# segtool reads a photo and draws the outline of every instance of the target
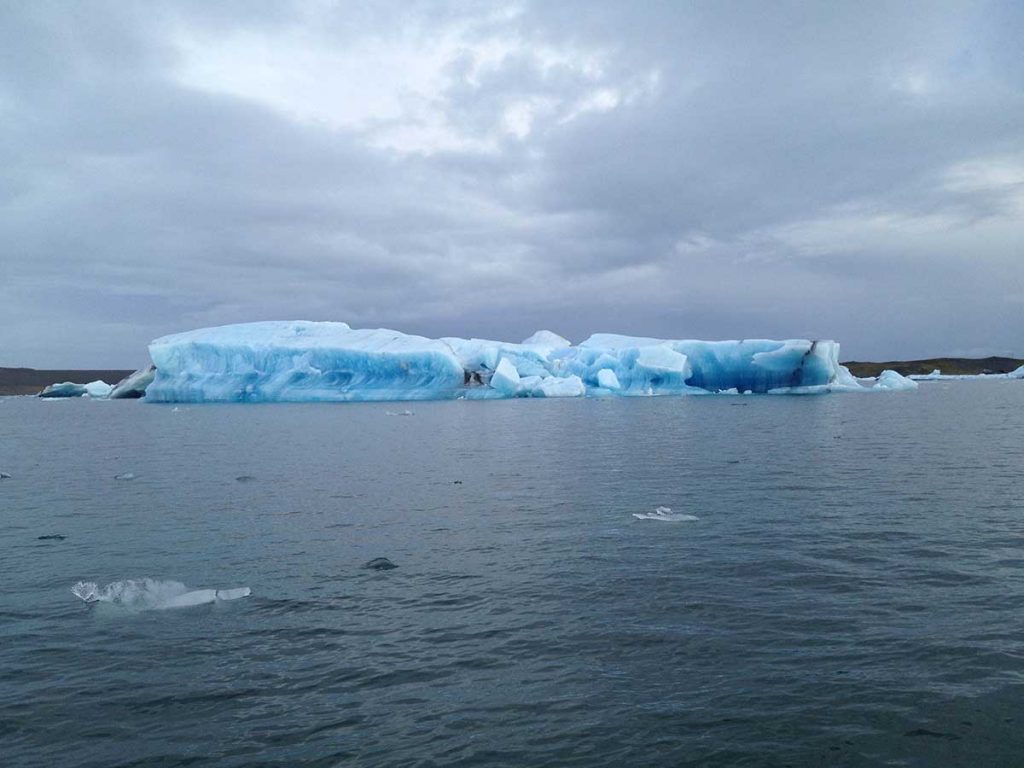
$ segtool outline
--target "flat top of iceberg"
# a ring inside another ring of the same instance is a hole
[[[448,348],[440,341],[387,329],[353,329],[347,323],[332,321],[262,321],[205,328],[164,336],[152,341],[149,348],[194,343],[213,345],[272,348],[313,349],[336,346],[350,350],[368,352],[413,352],[428,349],[449,352]]]

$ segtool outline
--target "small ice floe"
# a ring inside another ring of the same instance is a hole
[[[252,591],[247,587],[224,589],[208,589],[190,590],[181,582],[147,579],[116,581],[100,589],[96,583],[81,581],[71,586],[71,592],[86,603],[107,603],[134,610],[157,610],[190,607],[223,601],[230,601],[249,596]]]
[[[7,479],[11,479],[12,475],[6,472],[4,472],[0,471],[0,480]]]
[[[404,410],[402,411],[386,411],[384,415],[391,416],[414,416],[413,412],[409,410]]]
[[[364,569],[377,570],[379,571],[384,570],[391,570],[399,567],[386,558],[381,557],[379,558],[375,558],[367,562],[362,566]]]
[[[133,480],[137,477],[134,473],[130,472],[126,472],[114,476],[114,480],[128,481]]]
[[[679,513],[672,513],[671,507],[659,506],[653,513],[632,513],[635,518],[643,520],[656,520],[670,522],[697,521],[698,517],[691,515]]]

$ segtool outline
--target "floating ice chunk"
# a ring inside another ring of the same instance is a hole
[[[414,416],[413,412],[409,410],[397,411],[399,412],[387,410],[389,411],[385,411],[385,415],[390,416]]]
[[[116,475],[115,475],[114,479],[124,481],[128,481],[132,480],[136,478],[135,474],[131,472],[126,472]]]
[[[1014,379],[1024,379],[1024,365],[1023,365],[1012,371],[1007,374],[1007,378]]]
[[[156,373],[156,367],[152,365],[136,371],[116,384],[109,393],[109,399],[123,399],[140,398],[144,396],[147,388],[154,380]]]
[[[96,583],[80,581],[71,587],[72,593],[87,603],[108,603],[135,610],[156,610],[189,607],[221,601],[233,600],[249,596],[252,591],[247,587],[222,590],[210,589],[190,590],[182,583],[175,581],[163,581],[148,579],[116,581],[100,589]]]
[[[521,383],[521,378],[519,373],[513,364],[506,358],[502,358],[498,364],[490,380],[490,386],[495,389],[509,396],[513,396],[519,392]]]
[[[12,479],[12,475],[6,472],[0,472],[0,480],[7,479]]]
[[[873,388],[878,390],[901,391],[910,391],[918,389],[917,382],[903,376],[896,371],[887,369],[882,371],[879,375]]]
[[[635,518],[643,520],[653,520],[673,522],[694,521],[700,519],[696,516],[679,513],[673,513],[670,507],[658,506],[654,512],[650,513],[632,513]]]
[[[50,384],[38,395],[41,398],[71,398],[84,396],[87,392],[86,385],[69,382]]]
[[[113,389],[112,386],[100,380],[96,380],[85,385],[86,394],[91,398],[104,399],[108,397]]]
[[[609,368],[603,368],[597,372],[597,382],[600,387],[611,390],[618,390],[621,386],[617,376],[613,370]]]

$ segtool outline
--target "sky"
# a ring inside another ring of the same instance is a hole
[[[544,327],[578,342],[595,331],[678,338],[832,338],[841,342],[843,360],[1024,353],[1024,2],[506,2],[122,2],[33,0],[0,4],[0,366],[135,367],[148,362],[146,344],[160,335],[205,326],[266,319],[343,320],[356,327],[388,327],[412,333],[519,340]]]

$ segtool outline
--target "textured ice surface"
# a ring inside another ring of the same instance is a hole
[[[43,391],[39,393],[39,397],[44,398],[64,398],[81,397],[87,393],[85,385],[69,382],[50,384]]]
[[[757,340],[725,341],[668,340],[607,334],[595,334],[570,351],[563,361],[565,369],[580,376],[587,386],[601,386],[598,376],[602,370],[610,370],[619,382],[621,394],[678,394],[702,391],[716,392],[727,390],[766,392],[773,389],[829,385],[839,377],[838,344],[831,341],[790,340],[786,341]]]
[[[71,592],[87,603],[108,603],[135,610],[156,610],[189,607],[211,603],[221,600],[233,600],[248,596],[252,593],[248,587],[244,587],[221,590],[212,589],[190,590],[182,583],[175,581],[164,581],[145,578],[147,579],[117,581],[100,588],[96,583],[81,581],[72,586]]]
[[[100,399],[107,398],[113,389],[112,385],[107,384],[101,380],[96,380],[85,385],[86,394],[90,397]]]
[[[116,384],[109,393],[109,399],[125,399],[140,398],[144,396],[147,388],[155,378],[156,370],[154,366],[150,365],[133,373]]]
[[[865,390],[838,362],[839,345],[831,341],[787,340],[696,341],[595,334],[577,346],[549,331],[539,331],[520,343],[450,337],[434,340],[384,329],[356,330],[344,323],[295,321],[253,323],[195,330],[158,339],[149,346],[157,371],[154,381],[145,389],[149,402],[218,401],[228,402],[439,399],[498,399],[514,397],[579,397],[589,395],[652,395],[726,393],[808,393]]]
[[[46,398],[69,398],[87,396],[98,399],[106,399],[114,388],[100,379],[83,385],[70,382],[57,383],[47,386],[43,391],[39,393],[39,397]]]
[[[455,397],[464,386],[464,369],[450,347],[443,342],[383,329],[358,331],[340,322],[263,322],[202,329],[156,339],[148,349],[158,372],[153,383],[146,390],[148,402],[207,401],[259,402],[264,401],[318,401],[439,399]]]

